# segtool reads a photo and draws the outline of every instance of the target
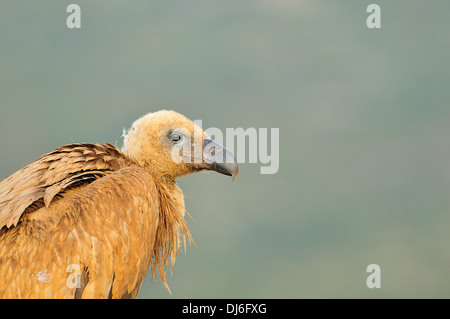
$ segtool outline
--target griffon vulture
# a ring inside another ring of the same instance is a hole
[[[145,115],[133,123],[131,129],[125,134],[122,151],[110,144],[74,144],[62,146],[49,153],[0,182],[0,298],[136,298],[149,266],[154,279],[157,272],[167,288],[165,276],[168,260],[173,264],[182,242],[191,239],[184,217],[185,211],[183,194],[175,182],[177,177],[202,170],[213,170],[236,178],[238,166],[232,153],[212,140],[189,119],[173,111],[161,111]],[[224,161],[216,160],[222,156]]]

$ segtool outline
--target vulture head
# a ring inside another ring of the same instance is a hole
[[[147,114],[134,122],[129,130],[124,135],[123,151],[137,162],[155,177],[165,180],[171,180],[184,175],[205,170],[211,170],[236,178],[238,171],[238,165],[233,153],[214,141],[199,127],[193,122],[177,112],[164,110]]]

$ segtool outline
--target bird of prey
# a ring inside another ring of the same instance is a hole
[[[165,276],[169,258],[172,266],[182,243],[186,246],[186,236],[190,242],[191,237],[184,218],[185,212],[183,194],[176,183],[176,178],[187,174],[205,170],[213,170],[235,178],[238,173],[238,165],[232,153],[208,137],[204,131],[182,115],[173,111],[163,110],[148,114],[135,121],[124,135],[123,149],[119,149],[111,144],[73,144],[61,146],[0,182],[0,298],[136,298],[149,267],[153,278],[159,276],[167,288]]]

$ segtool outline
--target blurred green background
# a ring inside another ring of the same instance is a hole
[[[276,175],[259,175],[260,164],[241,164],[239,176],[235,182],[219,174],[203,173],[181,178],[179,183],[184,192],[187,210],[193,217],[188,223],[197,247],[191,246],[179,254],[172,275],[167,279],[173,295],[147,275],[139,298],[450,298],[450,89],[450,1],[442,0],[353,1],[349,0],[157,1],[78,1],[2,1],[0,5],[0,180],[60,145],[75,142],[121,142],[122,129],[144,114],[160,109],[174,109],[192,119],[202,119],[204,127],[280,128],[280,169]],[[82,6],[81,29],[72,31],[66,27],[66,6],[73,2]],[[371,30],[366,27],[366,6],[374,2],[381,6],[382,29]],[[381,289],[368,289],[366,267],[373,263],[381,265]]]

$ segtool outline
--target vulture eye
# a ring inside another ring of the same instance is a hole
[[[169,136],[170,141],[174,143],[177,143],[181,141],[182,137],[182,135],[178,133],[172,132]]]

